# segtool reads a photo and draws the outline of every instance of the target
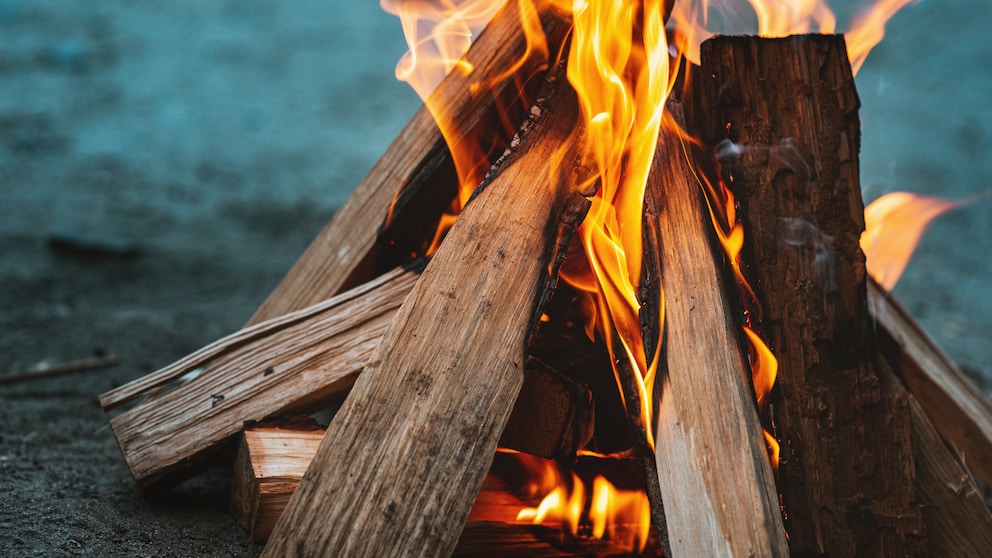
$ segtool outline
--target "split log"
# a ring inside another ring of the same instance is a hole
[[[946,443],[959,455],[966,466],[974,472],[986,486],[992,486],[992,405],[974,385],[919,326],[894,297],[869,279],[868,288],[869,306],[877,323],[881,350],[889,359],[901,379]]]
[[[252,326],[218,341],[157,372],[101,395],[100,402],[105,411],[142,397],[147,398],[109,421],[128,467],[139,485],[146,486],[172,473],[179,473],[204,460],[209,453],[237,435],[244,422],[287,412],[302,412],[348,390],[419,276],[417,272],[400,269],[306,309]],[[188,381],[183,378],[206,366],[204,370]]]
[[[325,430],[315,425],[300,425],[258,424],[244,427],[235,460],[230,493],[229,509],[236,519],[256,542],[266,542],[317,449]]]
[[[574,177],[557,169],[573,167],[577,147],[568,148],[579,126],[575,95],[556,70],[555,96],[534,111],[536,121],[490,174],[483,192],[467,206],[410,294],[325,435],[316,456],[265,548],[264,556],[302,555],[448,555],[453,551],[522,384],[526,342],[535,325],[548,290],[562,222],[576,223],[587,207],[587,199],[572,197]]]
[[[455,196],[457,181],[450,153],[430,112],[424,106],[411,119],[351,196],[252,317],[249,325],[315,304],[343,290],[369,280],[405,262],[411,253],[424,248],[418,244],[429,242],[441,214]],[[432,94],[432,104],[446,108],[442,118],[467,138],[485,138],[491,162],[500,155],[533,103],[549,60],[539,51],[530,51],[517,2],[508,2],[466,53],[466,61],[475,69],[470,73],[452,72]],[[570,28],[567,16],[551,8],[545,8],[539,18],[553,56]],[[487,82],[513,66],[513,73],[494,83]],[[390,227],[383,229],[384,220],[391,211]],[[472,88],[471,84],[486,81],[488,87]]]
[[[779,485],[792,554],[841,556],[918,555],[926,551],[924,524],[914,492],[915,473],[909,405],[905,396],[881,390],[874,343],[868,324],[864,259],[857,242],[864,227],[858,163],[859,135],[858,100],[842,36],[803,36],[780,39],[718,37],[702,44],[702,113],[711,115],[703,132],[708,144],[726,146],[721,162],[725,181],[732,186],[743,213],[746,241],[753,256],[749,274],[763,307],[763,335],[779,361],[778,383],[772,398],[776,436],[781,444]]]
[[[659,142],[645,195],[645,268],[647,291],[664,288],[664,337],[659,364],[656,457],[672,552],[676,556],[736,555],[741,556],[786,556],[788,552],[773,476],[755,403],[741,330],[733,318],[720,249],[716,243],[700,189],[695,180],[682,145],[674,134],[667,134]],[[667,106],[673,117],[681,121],[681,106],[673,102]],[[659,308],[658,303],[644,308]]]

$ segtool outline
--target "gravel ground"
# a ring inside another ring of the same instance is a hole
[[[305,0],[142,3],[0,0],[0,373],[107,353],[121,356],[119,367],[0,388],[0,555],[187,556],[256,555],[259,550],[227,514],[224,476],[206,474],[163,496],[143,496],[136,490],[96,401],[97,394],[152,371],[240,327],[371,166],[420,103],[404,84],[396,83],[391,72],[404,47],[398,22],[372,2],[350,3]],[[922,1],[892,19],[889,35],[870,57],[857,80],[863,103],[863,180],[868,200],[893,189],[959,198],[989,191],[992,170],[986,151],[992,143],[992,75],[983,70],[992,54],[987,28],[992,9],[987,0]],[[992,278],[990,201],[978,201],[936,221],[895,293],[946,351],[981,380],[992,380]],[[139,247],[136,258],[96,257],[53,251],[45,241],[56,230],[123,240]]]

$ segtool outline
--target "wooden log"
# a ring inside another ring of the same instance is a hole
[[[108,410],[149,393],[149,398],[110,421],[125,459],[139,483],[145,486],[172,472],[182,471],[202,462],[205,454],[229,441],[245,422],[289,412],[299,412],[318,407],[345,395],[369,357],[388,323],[416,281],[417,273],[398,270],[362,287],[365,292],[352,291],[299,312],[258,324],[222,339],[172,365],[102,396],[101,403]],[[594,411],[589,390],[535,359],[527,359],[524,387],[501,439],[502,446],[544,457],[570,459],[592,437]],[[159,397],[157,391],[199,368],[218,360],[222,362]]]
[[[229,504],[229,509],[236,519],[257,543],[266,541],[313,457],[324,433],[324,429],[315,425],[258,424],[245,427],[242,433],[234,465]]]
[[[262,555],[451,555],[522,384],[527,339],[537,320],[548,287],[562,221],[576,223],[589,203],[573,204],[572,175],[557,170],[572,167],[577,147],[568,148],[579,124],[574,94],[561,77],[554,86],[559,92],[534,111],[536,121],[490,175],[481,194],[468,205],[425,270],[326,433],[317,454]]]
[[[252,326],[218,341],[157,372],[101,395],[100,403],[106,411],[141,397],[147,398],[109,421],[127,464],[139,485],[146,486],[172,473],[182,472],[202,461],[209,453],[237,435],[244,422],[286,412],[300,412],[348,390],[419,276],[417,272],[398,269],[371,282],[341,294],[312,307]],[[185,382],[182,378],[206,366],[202,372]],[[207,366],[221,360],[221,365]]]
[[[869,279],[868,286],[869,307],[877,323],[881,350],[943,439],[961,458],[965,465],[979,477],[986,486],[992,486],[992,405],[974,385],[919,326],[894,297]]]
[[[788,552],[774,480],[761,430],[739,327],[735,321],[722,267],[722,253],[715,240],[700,190],[678,138],[671,133],[660,140],[645,196],[645,272],[649,290],[664,288],[665,334],[659,368],[656,457],[672,552],[676,556],[736,555],[741,556],[786,556]],[[681,120],[681,105],[669,102],[668,111]]]
[[[992,515],[969,473],[948,450],[922,407],[900,382],[887,361],[883,360],[879,368],[882,390],[908,398],[912,422],[912,437],[917,475],[915,486],[927,532],[930,555],[962,558],[978,556],[992,556]],[[896,353],[893,363],[898,367],[900,362]]]
[[[915,475],[909,406],[906,397],[880,390],[874,340],[868,325],[864,259],[857,242],[865,225],[858,177],[859,105],[842,36],[805,36],[782,39],[719,36],[701,45],[702,114],[710,114],[703,136],[710,145],[721,145],[723,173],[741,207],[746,237],[753,259],[748,273],[764,309],[762,333],[779,361],[778,383],[771,401],[781,453],[778,484],[792,553],[802,555],[858,556],[881,555],[918,555],[925,552],[924,524],[914,492]]]
[[[249,325],[315,304],[343,290],[367,281],[405,262],[411,252],[422,250],[421,243],[429,241],[441,213],[455,196],[457,181],[448,149],[431,114],[425,107],[420,109],[388,148],[343,207],[335,215],[252,317]],[[445,107],[442,117],[465,138],[483,138],[488,143],[485,150],[493,160],[500,155],[531,106],[549,60],[537,50],[521,60],[528,47],[517,2],[508,2],[466,53],[466,60],[474,69],[471,73],[453,72],[434,91],[432,105]],[[543,8],[540,19],[552,56],[570,29],[567,16],[551,8]],[[488,80],[512,67],[513,72],[500,81],[475,89],[471,84]],[[383,228],[387,214],[391,211],[391,226]]]

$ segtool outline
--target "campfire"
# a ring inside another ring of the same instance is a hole
[[[708,36],[706,2],[514,0],[433,9],[429,3],[382,0],[402,20],[412,49],[396,70],[426,102],[245,328],[161,370],[102,395],[104,410],[130,405],[110,421],[126,462],[141,487],[163,486],[217,463],[234,469],[230,508],[268,555],[633,554],[716,555],[992,555],[992,518],[973,479],[992,484],[992,408],[889,294],[927,220],[955,203],[897,194],[863,207],[859,178],[859,101],[852,78],[900,2],[878,2],[841,36],[826,5],[753,1],[761,36]],[[304,414],[341,405],[326,429]]]

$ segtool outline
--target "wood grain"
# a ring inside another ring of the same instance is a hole
[[[660,140],[645,197],[646,274],[659,278],[663,289],[665,335],[662,347],[660,371],[666,371],[656,384],[658,393],[656,458],[673,556],[785,556],[789,554],[772,471],[762,435],[746,356],[724,276],[722,251],[716,243],[701,191],[678,138],[671,133]],[[681,121],[681,105],[669,102],[668,110]]]
[[[921,328],[894,297],[869,279],[868,290],[870,308],[878,326],[881,348],[908,389],[945,442],[958,454],[970,470],[974,471],[986,486],[992,486],[992,406],[987,399]]]
[[[110,420],[111,427],[132,474],[140,485],[148,485],[170,474],[189,469],[205,458],[209,451],[234,438],[246,421],[292,411],[301,411],[349,389],[419,276],[417,272],[398,269],[371,282],[320,303],[314,307],[264,322],[226,337],[153,374],[104,395],[100,400],[106,409],[145,395],[149,397]],[[204,370],[188,381],[178,382],[184,375],[206,366]],[[172,382],[179,384],[167,391],[157,392]]]

